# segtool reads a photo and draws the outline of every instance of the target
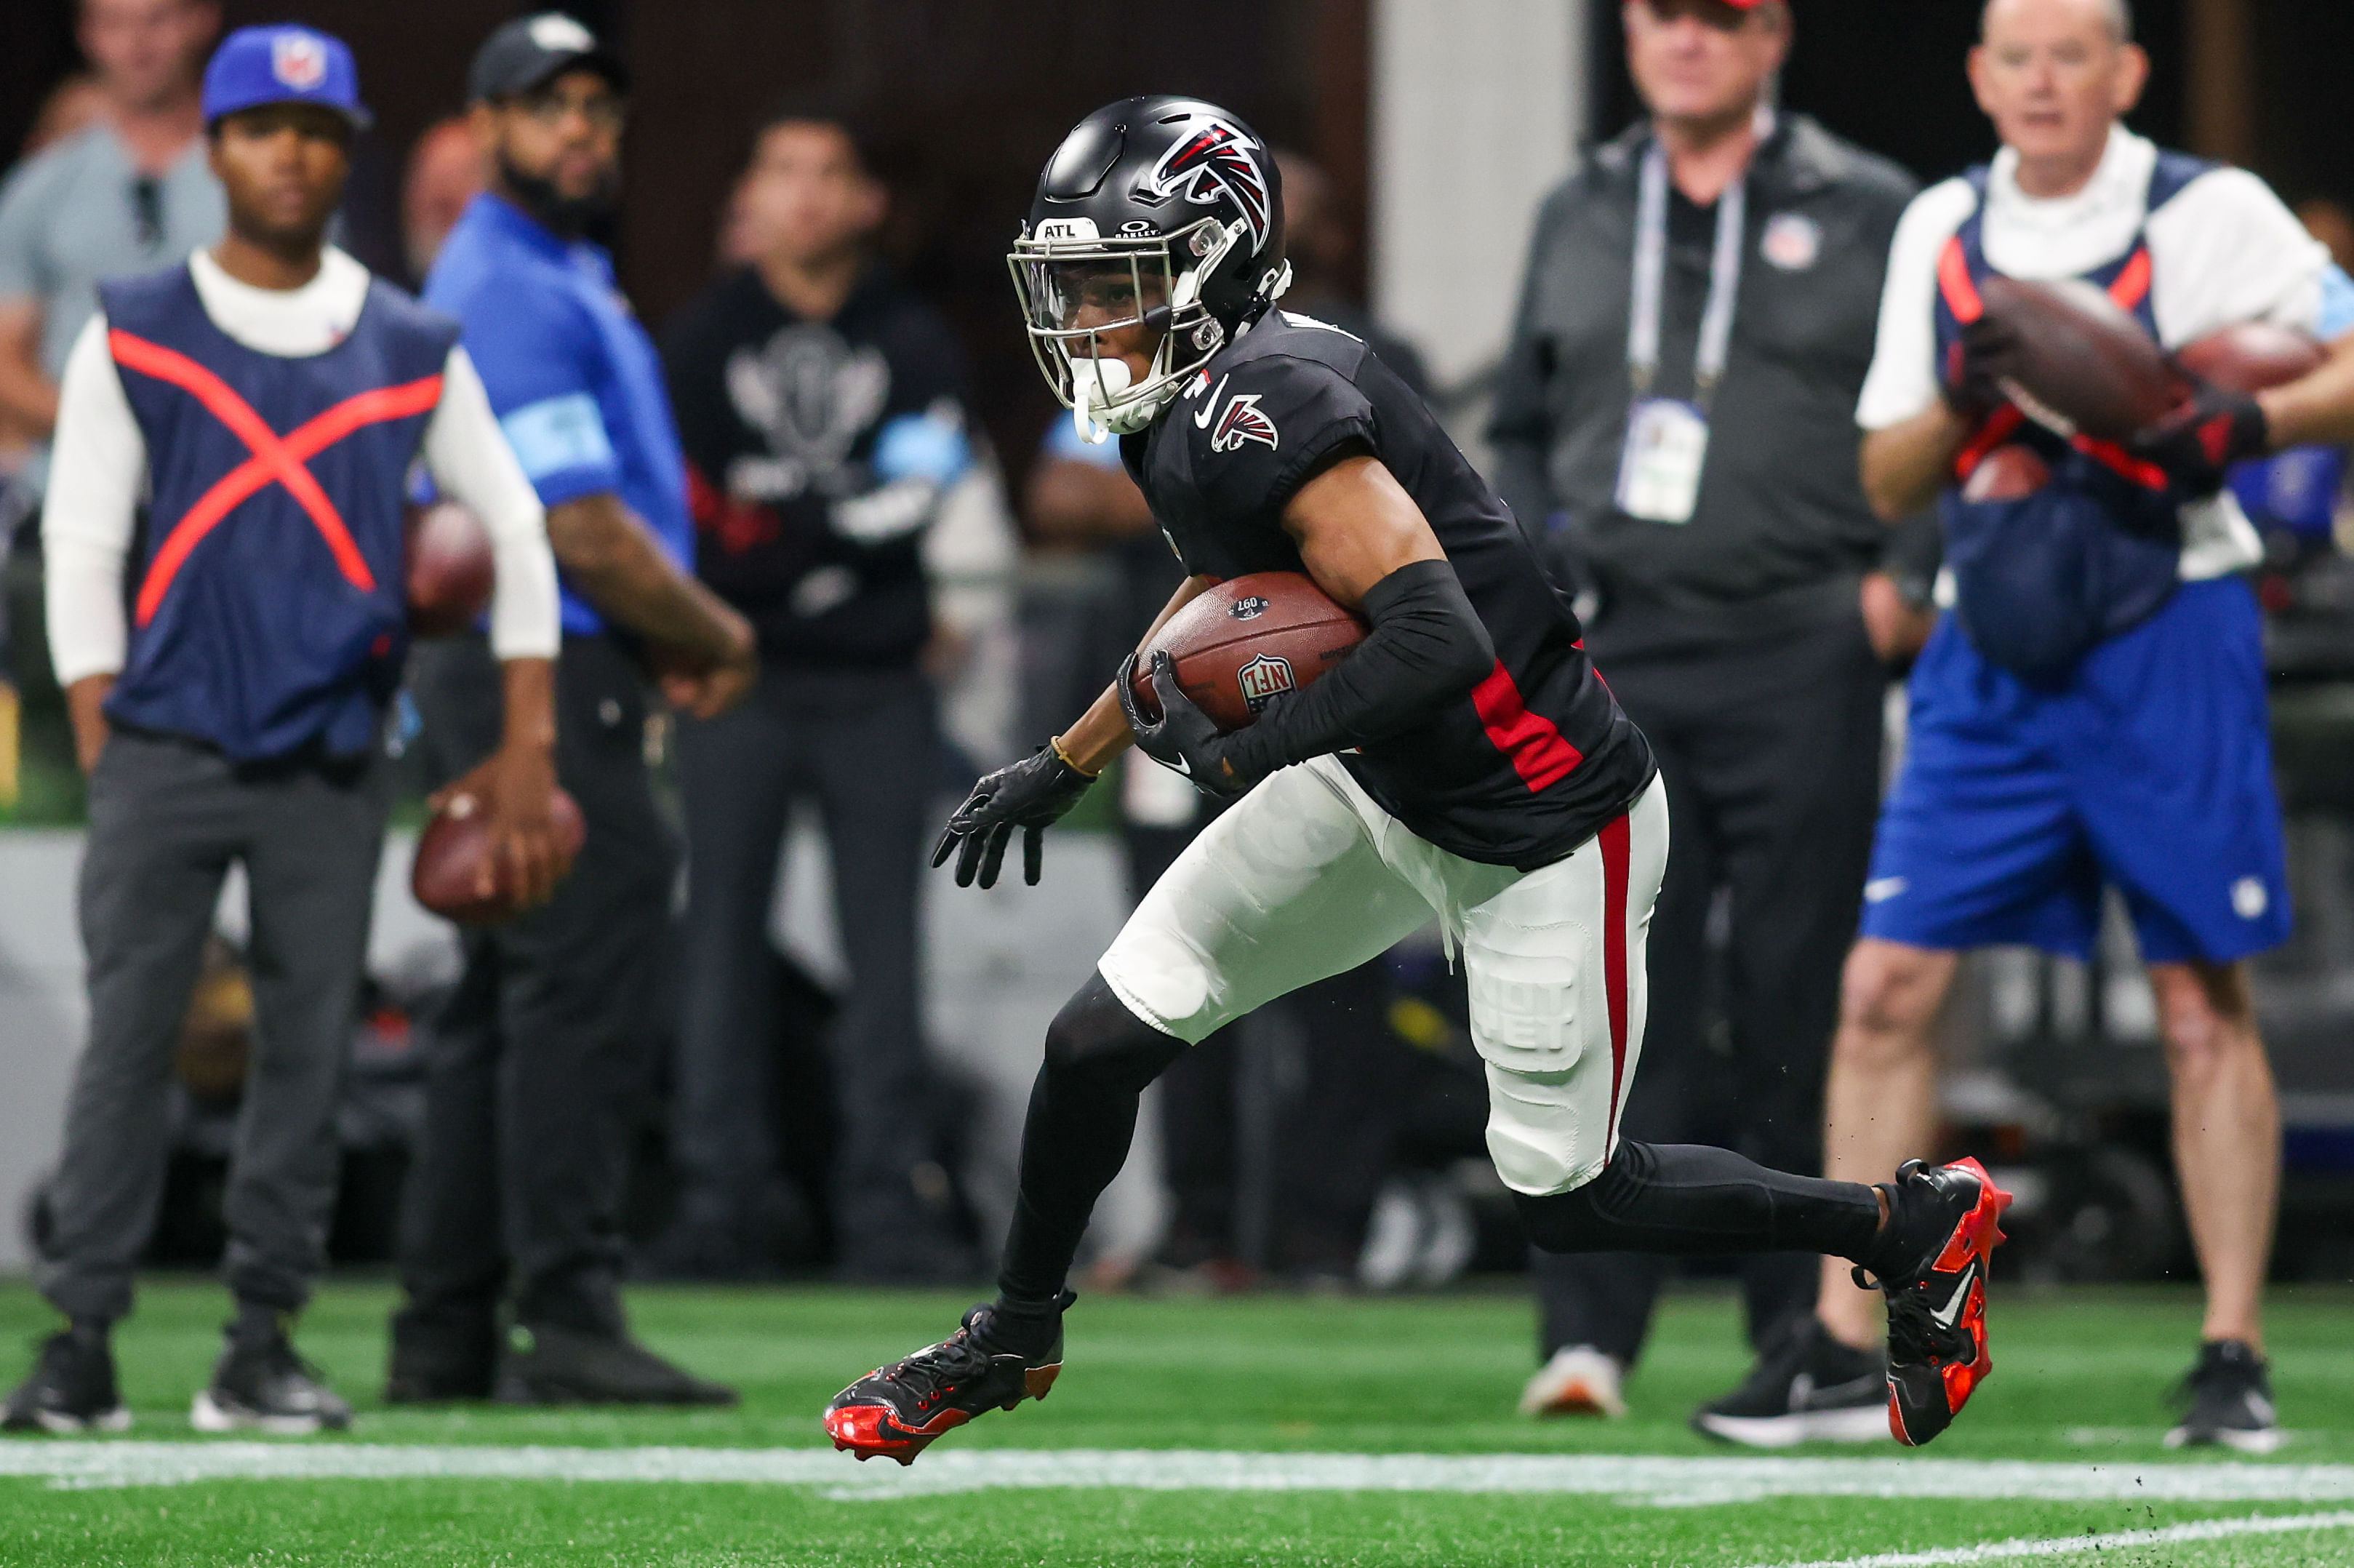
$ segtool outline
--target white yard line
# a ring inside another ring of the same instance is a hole
[[[340,1442],[34,1440],[0,1441],[0,1477],[26,1477],[67,1489],[175,1486],[229,1480],[461,1478],[642,1483],[718,1483],[811,1487],[838,1500],[868,1500],[1002,1489],[1580,1494],[1661,1508],[1732,1504],[1777,1497],[1937,1498],[2082,1502],[2134,1499],[2192,1504],[2354,1502],[2354,1466],[2225,1463],[2055,1463],[1902,1458],[1851,1459],[1236,1452],[1233,1451],[935,1448],[910,1468],[818,1449],[410,1446]]]
[[[2354,1510],[2289,1516],[2264,1516],[2201,1521],[2145,1530],[2032,1540],[2015,1540],[1966,1547],[1939,1549],[1778,1565],[1782,1568],[1935,1568],[2027,1558],[2040,1558],[2265,1535],[2299,1533],[2354,1528]]]

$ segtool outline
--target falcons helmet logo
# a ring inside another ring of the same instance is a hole
[[[1222,195],[1231,198],[1250,232],[1254,255],[1266,244],[1271,226],[1273,203],[1268,181],[1260,163],[1265,150],[1252,138],[1227,121],[1205,116],[1199,120],[1190,134],[1174,143],[1153,168],[1144,186],[1155,196],[1179,196],[1197,205],[1214,205]]]
[[[1246,442],[1258,442],[1273,449],[1278,446],[1278,431],[1272,420],[1257,407],[1260,396],[1254,394],[1237,394],[1229,399],[1218,419],[1210,444],[1213,452],[1225,452],[1237,450]]]

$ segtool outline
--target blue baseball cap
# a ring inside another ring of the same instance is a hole
[[[349,48],[338,37],[298,25],[240,27],[222,41],[207,66],[203,82],[201,115],[208,127],[228,113],[277,103],[313,103],[339,113],[358,130],[372,124],[372,114],[359,101],[356,67]]]

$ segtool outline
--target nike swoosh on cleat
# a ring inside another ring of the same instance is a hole
[[[1962,1274],[1946,1303],[1941,1308],[1933,1310],[1931,1317],[1942,1327],[1949,1329],[1954,1327],[1961,1313],[1975,1278],[1978,1266],[1974,1261]]]

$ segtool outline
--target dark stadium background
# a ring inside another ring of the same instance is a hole
[[[819,88],[861,105],[879,124],[901,205],[892,240],[898,264],[950,309],[966,339],[1000,450],[1019,463],[1052,411],[1013,332],[1003,282],[1002,247],[1044,156],[1068,124],[1102,101],[1135,90],[1190,90],[1232,105],[1278,143],[1303,147],[1331,169],[1359,214],[1366,187],[1368,0],[1203,0],[1150,6],[1051,0],[581,0],[568,8],[620,42],[636,75],[638,108],[627,148],[630,191],[618,247],[628,291],[648,321],[659,323],[707,276],[717,210],[762,106],[783,90]],[[2294,202],[2317,194],[2354,200],[2354,137],[2311,133],[2343,118],[2342,62],[2354,57],[2354,6],[2330,0],[2147,0],[2137,10],[2158,71],[2137,126],[2161,140],[2250,164]],[[1977,0],[1794,0],[1801,37],[1786,85],[1786,101],[1930,177],[1952,173],[1991,149],[1958,69],[1976,26]],[[420,130],[460,106],[468,55],[498,20],[538,7],[491,0],[228,0],[228,26],[297,18],[337,32],[353,44],[378,123],[354,196],[351,239],[365,260],[398,276],[393,203],[402,160]],[[0,148],[18,145],[43,93],[77,65],[70,0],[8,0],[0,38]],[[1613,4],[1596,6],[1592,131],[1608,134],[1631,112]]]

